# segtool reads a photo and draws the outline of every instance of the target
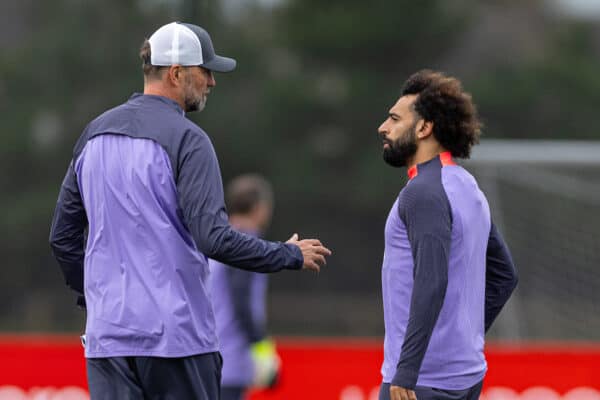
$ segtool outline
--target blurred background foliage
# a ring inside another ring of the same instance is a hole
[[[25,0],[0,3],[0,117],[3,125],[0,161],[1,253],[0,330],[81,331],[84,314],[75,308],[46,242],[58,188],[70,159],[73,144],[88,121],[106,109],[125,101],[131,93],[143,89],[138,47],[158,27],[175,19],[199,24],[210,31],[218,53],[236,58],[239,66],[232,74],[218,74],[205,112],[189,116],[211,136],[219,157],[224,180],[247,171],[259,172],[272,181],[276,190],[276,215],[268,238],[285,241],[294,231],[303,236],[317,236],[335,251],[327,268],[320,275],[284,273],[271,278],[271,322],[275,334],[309,334],[380,335],[383,331],[380,285],[384,222],[392,201],[405,182],[404,171],[389,168],[381,161],[379,140],[375,132],[399,94],[402,83],[413,72],[422,68],[440,69],[460,78],[474,97],[486,126],[485,138],[532,138],[597,139],[600,132],[596,108],[600,101],[600,28],[594,20],[575,17],[560,1],[390,0],[187,0]]]

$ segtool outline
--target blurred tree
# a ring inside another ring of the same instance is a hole
[[[592,25],[580,23],[571,23],[551,32],[547,38],[546,49],[541,55],[533,59],[525,59],[518,63],[508,59],[491,70],[481,71],[472,82],[473,90],[486,120],[487,132],[490,136],[521,138],[597,139],[599,135],[596,106],[600,101],[600,77],[597,72],[600,68],[600,59],[594,45],[595,32]]]

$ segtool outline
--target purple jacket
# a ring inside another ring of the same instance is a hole
[[[400,193],[389,214],[385,228],[385,249],[382,272],[383,301],[385,324],[384,362],[381,370],[384,382],[411,389],[417,385],[450,390],[468,389],[483,379],[487,368],[484,353],[484,335],[512,292],[517,282],[516,273],[510,254],[501,236],[492,223],[488,203],[473,177],[464,169],[453,162],[448,152],[409,170],[410,180]]]
[[[135,356],[179,357],[216,351],[218,347],[212,305],[207,293],[208,257],[242,268],[263,272],[302,268],[302,254],[297,246],[265,241],[236,231],[229,226],[224,204],[220,170],[213,147],[207,135],[186,117],[177,103],[164,97],[135,94],[124,104],[102,114],[88,125],[75,146],[73,158],[61,187],[50,234],[51,247],[63,271],[67,284],[80,295],[79,303],[87,306],[86,357]]]

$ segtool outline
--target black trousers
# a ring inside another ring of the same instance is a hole
[[[179,400],[183,399],[196,400],[220,400],[220,387],[222,359],[218,352],[180,358],[130,357],[92,358],[86,360],[88,383],[91,400]]]
[[[482,381],[472,387],[464,390],[445,390],[427,387],[416,386],[415,390],[417,400],[478,400],[482,389],[483,381]],[[382,383],[381,388],[380,386],[379,400],[390,400],[390,383]]]
[[[244,387],[222,386],[221,389],[221,400],[244,400],[245,398],[246,388]]]

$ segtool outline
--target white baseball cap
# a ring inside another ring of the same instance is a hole
[[[185,23],[173,22],[161,27],[150,36],[149,40],[151,53],[150,64],[156,66],[169,66],[173,65],[192,66],[201,66],[209,70],[219,72],[229,72],[236,68],[236,60],[227,57],[223,57],[215,54],[212,42],[208,32],[199,26]]]

